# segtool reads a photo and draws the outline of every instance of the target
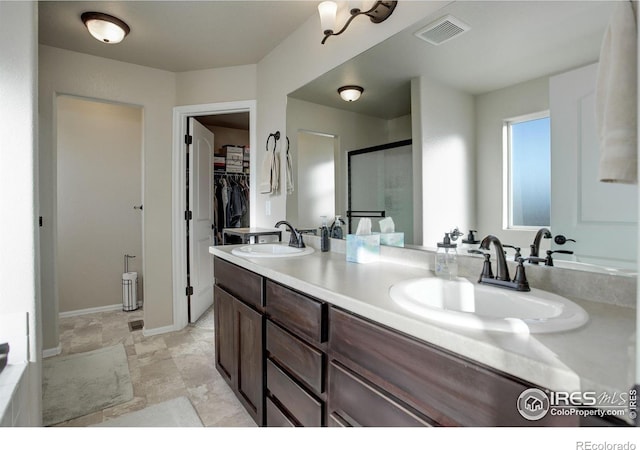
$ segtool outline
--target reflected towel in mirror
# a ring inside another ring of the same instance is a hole
[[[292,165],[293,167],[291,156],[289,152],[290,151],[287,151],[286,156],[286,186],[287,194],[292,194],[294,190],[293,173]]]
[[[633,3],[625,1],[618,3],[607,28],[601,49],[596,88],[596,110],[601,154],[599,170],[600,181],[633,184],[637,184],[637,21]]]

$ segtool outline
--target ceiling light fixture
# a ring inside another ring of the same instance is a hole
[[[362,87],[353,85],[339,87],[338,92],[339,94],[344,101],[351,102],[358,100],[363,92],[364,89]]]
[[[103,43],[114,44],[121,42],[130,31],[129,27],[126,23],[119,19],[110,15],[98,12],[86,12],[81,15],[81,19],[92,36]]]
[[[375,1],[371,7],[367,10],[367,5],[371,5],[371,0],[362,0],[362,8],[350,7],[350,17],[340,31],[334,32],[336,23],[337,5],[335,1],[324,1],[318,5],[318,10],[320,15],[321,25],[325,36],[322,41],[323,45],[329,36],[342,34],[353,20],[358,16],[362,15],[366,15],[370,17],[371,22],[376,23],[380,23],[387,19],[392,13],[396,7],[397,1],[385,1],[379,0]]]

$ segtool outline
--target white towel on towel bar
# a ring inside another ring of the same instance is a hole
[[[279,189],[280,169],[280,152],[275,150],[271,153],[273,153],[273,159],[271,173],[271,189],[272,193],[276,193]]]
[[[267,151],[263,162],[261,171],[260,190],[260,194],[271,194],[277,192],[279,186],[280,160],[279,162],[280,155],[274,147],[274,151]]]
[[[273,152],[269,151],[264,155],[264,158],[260,175],[260,183],[259,188],[261,194],[267,194],[271,193],[271,168],[273,160]]]
[[[294,190],[293,172],[292,165],[292,161],[291,156],[289,151],[287,151],[286,156],[286,186],[287,194],[292,194]]]
[[[596,111],[601,153],[599,171],[600,181],[633,184],[637,184],[637,16],[631,1],[621,1],[616,5],[605,34],[601,49],[596,88]]]

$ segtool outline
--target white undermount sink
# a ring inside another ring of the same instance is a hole
[[[314,252],[314,249],[310,247],[300,248],[291,247],[284,243],[267,243],[263,244],[257,244],[247,245],[233,249],[232,254],[239,256],[251,258],[278,258],[298,256],[308,255]]]
[[[431,278],[426,277],[407,280],[394,284],[390,289],[389,293],[393,301],[402,308],[429,321],[445,325],[453,325],[477,330],[496,331],[515,333],[546,333],[570,330],[580,327],[588,321],[588,314],[580,306],[565,298],[555,294],[537,289],[533,289],[529,292],[520,292],[474,283],[462,278],[450,281],[435,277]]]

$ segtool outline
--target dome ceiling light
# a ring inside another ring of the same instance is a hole
[[[364,89],[362,87],[353,85],[339,87],[338,92],[344,101],[351,102],[355,101],[359,99]]]
[[[92,36],[96,39],[104,43],[111,44],[116,44],[120,42],[129,34],[130,30],[129,26],[123,21],[113,16],[98,12],[86,12],[81,15],[82,21]]]

